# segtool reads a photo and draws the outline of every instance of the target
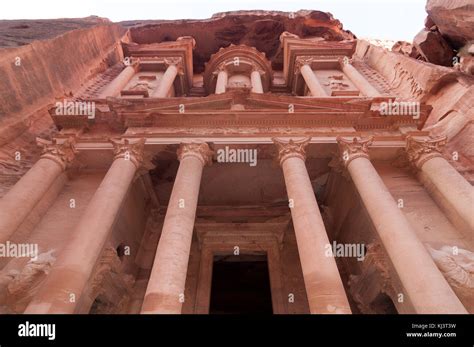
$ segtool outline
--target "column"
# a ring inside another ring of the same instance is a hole
[[[447,137],[421,140],[408,136],[406,149],[409,160],[412,164],[421,174],[423,183],[429,192],[439,201],[441,206],[446,208],[449,215],[456,225],[460,218],[470,232],[474,232],[474,187],[453,167],[449,163],[441,154],[441,147],[447,143]]]
[[[263,87],[261,77],[261,71],[257,70],[253,70],[251,73],[251,83],[252,89],[250,90],[254,93],[263,93]]]
[[[326,97],[327,95],[323,87],[315,75],[311,67],[312,59],[310,58],[303,58],[301,57],[296,60],[296,66],[297,72],[299,71],[303,77],[310,91],[312,96],[317,97]]]
[[[121,72],[113,81],[106,86],[104,90],[100,93],[99,98],[114,97],[120,95],[120,93],[136,73],[137,64],[133,64],[126,67]]]
[[[225,68],[221,68],[218,72],[217,77],[215,92],[215,94],[221,94],[226,92],[226,88],[228,81],[228,74]]]
[[[113,163],[89,203],[80,220],[72,233],[72,237],[60,252],[56,261],[41,287],[27,308],[25,312],[29,314],[50,313],[75,313],[80,306],[88,298],[81,298],[96,264],[109,237],[117,216],[143,157],[144,138],[133,142],[126,140],[112,140],[115,155]]]
[[[152,92],[151,97],[156,98],[163,98],[167,97],[173,85],[175,79],[178,74],[181,68],[181,58],[169,58],[164,61],[167,65],[167,68],[160,82],[158,87]]]
[[[368,148],[372,140],[359,140],[355,138],[351,141],[339,137],[338,142],[343,162],[348,171],[376,231],[387,253],[404,289],[405,302],[412,305],[415,313],[436,314],[463,313],[467,312],[439,270],[425,247],[419,239],[403,213],[398,207],[396,202],[373,166],[368,155]]]
[[[181,145],[177,155],[180,163],[169,202],[163,226],[142,308],[141,313],[180,314],[185,299],[184,294],[188,263],[202,173],[204,165],[211,163],[212,153],[206,143],[190,143]]]
[[[278,159],[283,171],[288,197],[293,204],[291,212],[306,291],[311,313],[351,313],[350,308],[343,285],[334,257],[326,254],[327,248],[330,244],[305,164],[305,148],[310,139],[296,142],[291,140],[286,143],[273,139],[278,149]]]
[[[9,239],[48,190],[54,182],[72,161],[76,152],[73,139],[69,139],[59,145],[55,139],[51,142],[41,139],[37,139],[38,144],[44,147],[40,159],[33,166],[0,200],[0,243],[3,243]]]
[[[368,97],[376,97],[381,95],[366,79],[349,61],[347,58],[340,60],[341,68],[344,73],[354,84],[360,91]]]

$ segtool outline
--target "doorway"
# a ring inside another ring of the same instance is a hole
[[[209,313],[214,314],[273,314],[270,282],[267,255],[214,255],[213,260],[213,264]]]

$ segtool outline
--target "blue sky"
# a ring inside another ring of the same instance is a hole
[[[213,13],[226,11],[259,9],[266,10],[295,11],[302,9],[312,9],[330,12],[343,23],[345,28],[350,30],[359,37],[402,40],[411,41],[418,31],[422,29],[426,15],[425,8],[426,0],[314,0],[310,1],[300,0],[173,0],[166,1],[150,0],[75,0],[71,1],[61,0],[30,0],[16,1],[8,0],[2,2],[2,8],[0,14],[1,19],[75,18],[96,15],[116,21],[139,19],[186,19],[193,18],[198,19],[209,18]]]

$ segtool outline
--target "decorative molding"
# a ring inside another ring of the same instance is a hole
[[[181,161],[188,156],[192,156],[198,158],[204,166],[212,164],[212,158],[214,153],[209,147],[208,143],[182,143],[179,148],[177,152],[178,160]]]
[[[306,146],[310,143],[311,139],[310,137],[302,140],[296,140],[291,139],[287,142],[282,141],[276,138],[271,139],[275,144],[277,148],[278,152],[276,159],[280,165],[288,158],[296,157],[302,159],[304,162],[306,159]]]
[[[121,158],[124,159],[129,160],[139,169],[143,162],[144,149],[145,139],[143,138],[133,141],[133,142],[126,138],[120,139],[109,139],[113,146],[114,156],[114,160]]]
[[[337,140],[339,148],[340,155],[345,166],[347,167],[351,161],[357,158],[365,158],[370,159],[369,154],[369,146],[373,143],[373,138],[372,136],[366,139],[359,139],[355,136],[352,140],[348,140],[342,137],[338,136],[336,140]]]
[[[421,169],[424,164],[429,160],[436,157],[442,157],[441,150],[442,146],[446,145],[447,141],[447,137],[446,136],[439,138],[418,140],[411,136],[407,136],[406,141],[406,150],[408,159],[413,166],[418,169]]]
[[[67,139],[62,143],[58,144],[55,138],[51,141],[39,138],[36,139],[37,144],[42,147],[42,153],[40,158],[49,159],[53,161],[59,165],[64,171],[69,166],[74,159],[75,155],[78,152],[75,148],[75,139],[71,137]]]

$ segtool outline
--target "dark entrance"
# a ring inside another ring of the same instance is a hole
[[[220,256],[215,255],[213,262],[211,296],[209,313],[214,314],[238,314],[236,313],[249,314],[272,313],[272,307],[270,283],[269,278],[268,264],[266,255],[244,255],[236,256],[232,255]]]

